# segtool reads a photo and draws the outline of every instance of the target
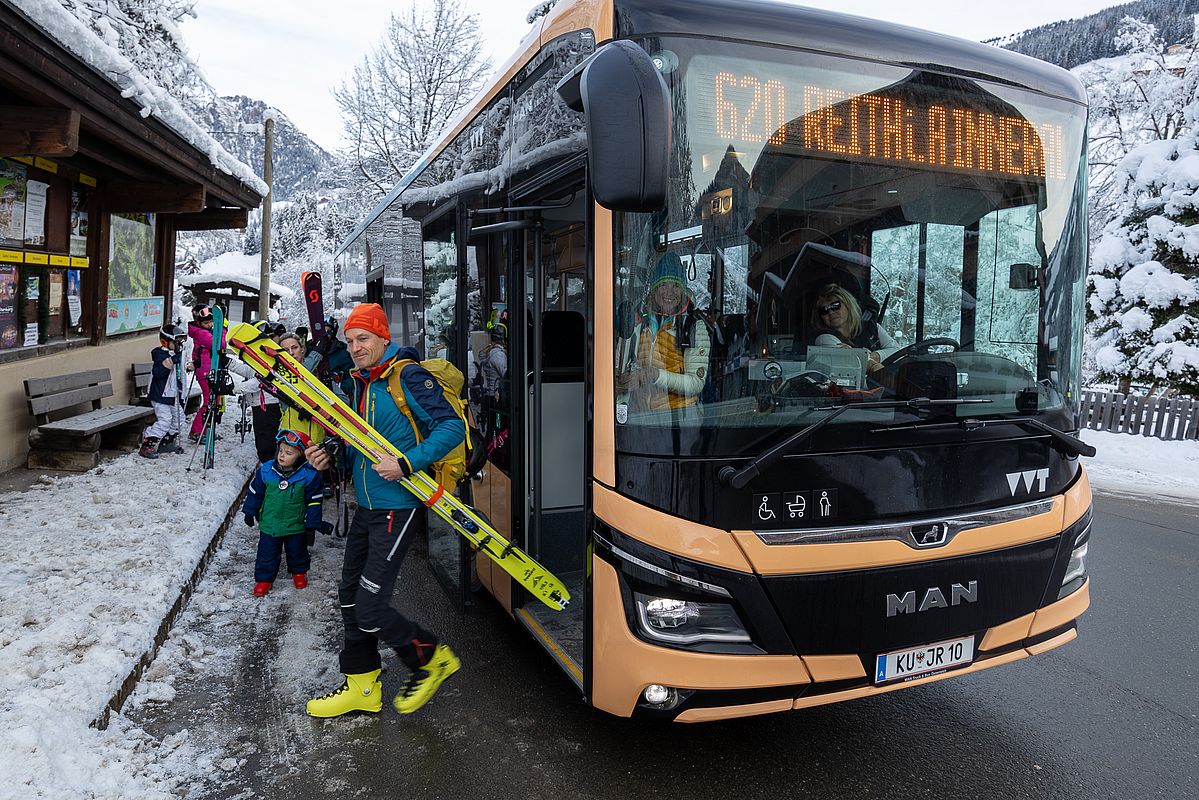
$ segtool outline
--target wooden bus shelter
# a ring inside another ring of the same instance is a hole
[[[176,232],[246,227],[249,210],[261,204],[260,185],[243,165],[235,164],[244,180],[216,167],[210,153],[155,116],[143,117],[139,104],[122,96],[122,89],[5,0],[0,0],[0,393],[14,395],[0,399],[0,470],[24,459],[25,436],[34,422],[21,391],[22,380],[107,367],[113,376],[113,403],[125,403],[131,393],[130,364],[147,360],[161,324],[172,319]]]

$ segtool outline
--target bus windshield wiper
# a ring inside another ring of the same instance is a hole
[[[905,400],[852,402],[841,405],[812,409],[813,412],[830,411],[828,415],[792,435],[780,443],[751,460],[749,464],[739,470],[731,466],[725,466],[718,471],[718,479],[736,489],[742,489],[750,482],[809,439],[816,432],[849,410],[906,408],[924,410],[937,407],[984,403],[993,402],[985,399],[933,399],[922,397]]]
[[[967,432],[993,425],[1015,425],[1049,435],[1067,456],[1083,456],[1092,457],[1097,453],[1096,449],[1079,438],[1059,430],[1035,418],[1022,417],[1020,418],[1001,418],[985,420],[970,418],[944,423],[929,423],[876,429],[871,432],[887,432],[907,430],[927,430],[937,428],[957,427]]]

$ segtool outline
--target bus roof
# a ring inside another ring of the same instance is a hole
[[[1087,103],[1084,87],[1073,74],[1057,66],[994,46],[888,22],[768,0],[615,0],[616,36],[621,39],[646,35],[681,35],[757,42],[941,71],[1013,85],[1081,104]],[[544,19],[538,20],[514,53],[500,66],[484,91],[448,125],[444,133],[342,242],[333,256],[338,258],[403,192],[464,126],[547,40],[570,29],[593,27],[612,10],[609,0],[561,0]],[[598,45],[610,39],[611,30],[594,30]]]
[[[616,0],[617,37],[624,38],[647,34],[682,35],[752,41],[888,63],[940,70],[1014,85],[1085,105],[1087,99],[1081,82],[1065,69],[1003,48],[889,22],[769,0]]]

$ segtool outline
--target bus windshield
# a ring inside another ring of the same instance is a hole
[[[986,400],[940,412],[973,417],[1062,414],[1077,404],[1085,254],[1084,107],[996,82],[771,47],[679,37],[643,41],[671,87],[674,122],[670,205],[659,212],[616,214],[615,354],[617,445],[622,452],[685,455],[753,455],[774,427],[783,433],[810,424],[840,404],[923,397]],[[852,447],[855,430],[910,419],[910,409],[843,412],[829,424]]]

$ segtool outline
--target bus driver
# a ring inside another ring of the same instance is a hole
[[[867,369],[871,374],[882,368],[882,361],[900,349],[898,343],[872,320],[864,320],[860,306],[852,294],[838,284],[830,283],[822,287],[812,309],[809,325],[816,335],[812,343],[817,346],[862,348],[869,351]]]

